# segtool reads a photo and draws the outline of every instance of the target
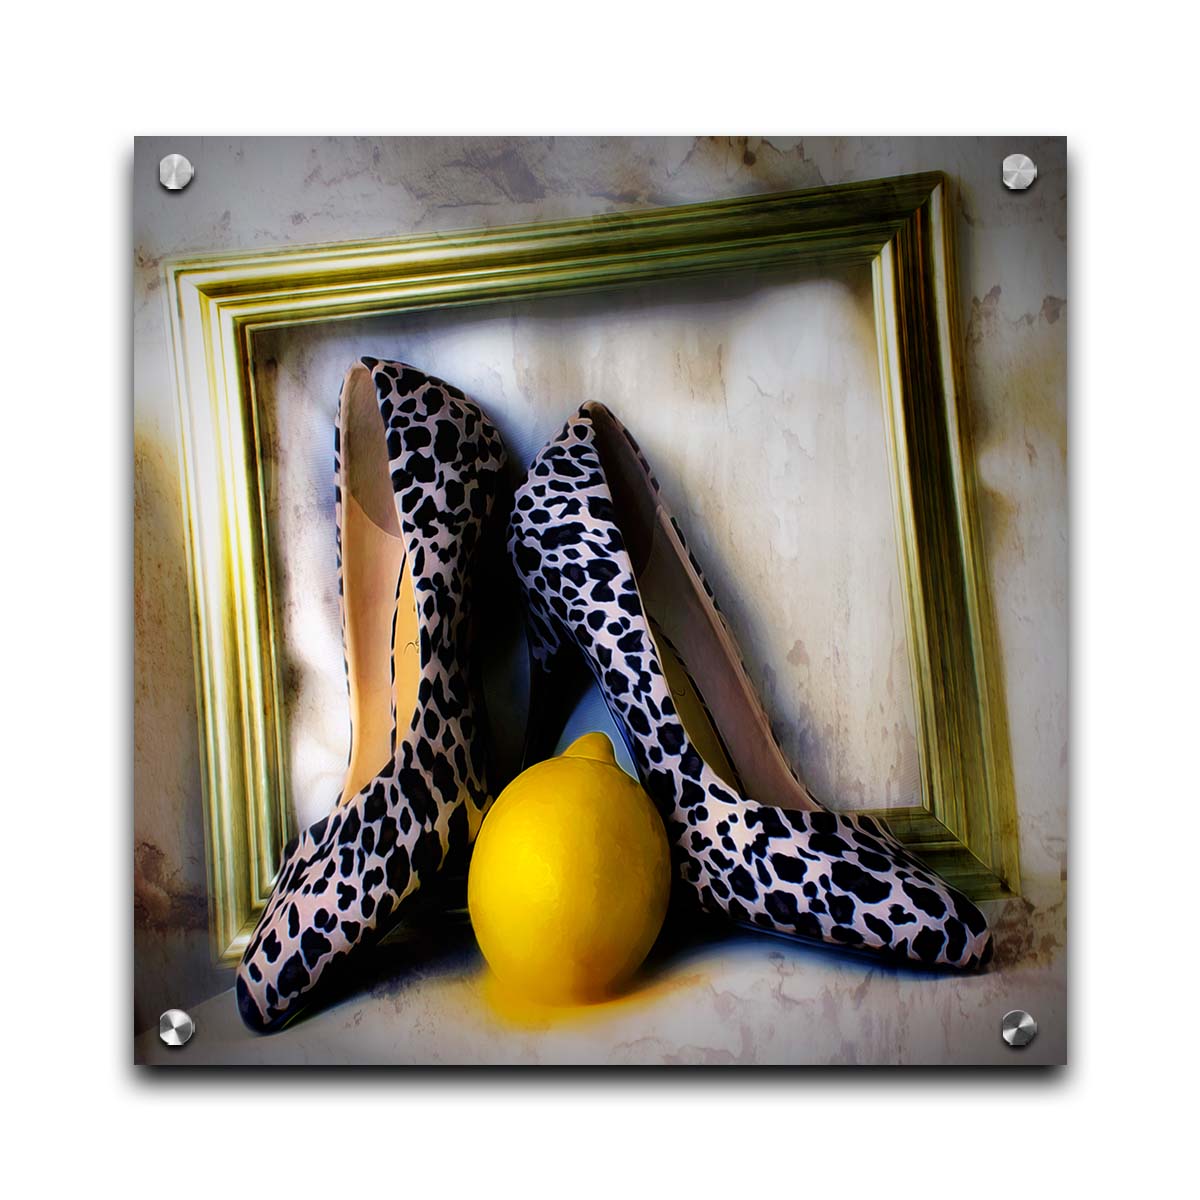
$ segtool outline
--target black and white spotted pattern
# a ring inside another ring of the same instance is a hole
[[[505,453],[500,436],[480,410],[457,389],[404,364],[362,358],[373,377],[386,432],[391,479],[418,611],[420,677],[416,712],[393,717],[393,760],[373,781],[286,847],[276,886],[237,971],[237,1005],[247,1025],[259,1031],[277,1028],[297,1012],[312,989],[357,947],[383,934],[396,923],[406,904],[437,871],[462,866],[490,799],[484,770],[484,747],[468,677],[472,570],[497,497]],[[339,589],[341,595],[341,466],[335,446]]]
[[[992,945],[986,919],[976,906],[910,855],[882,824],[867,816],[792,811],[734,793],[698,755],[678,718],[655,649],[596,446],[593,418],[602,406],[587,404],[538,455],[517,495],[509,527],[509,551],[526,593],[534,666],[553,671],[559,655],[576,647],[584,654],[617,721],[623,726],[643,784],[662,814],[672,846],[676,873],[705,908],[769,931],[880,952],[928,965],[972,969],[990,960]],[[654,489],[658,487],[632,437],[609,415],[637,453]],[[690,553],[698,581],[712,594]]]

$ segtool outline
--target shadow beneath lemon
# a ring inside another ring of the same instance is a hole
[[[669,916],[651,951],[637,972],[619,992],[588,1002],[557,1004],[542,1003],[509,986],[483,961],[474,979],[479,993],[492,1016],[502,1024],[523,1030],[536,1031],[593,1024],[656,1006],[669,997],[695,990],[709,982],[711,953],[731,940],[728,932],[704,925],[686,916]]]
[[[478,978],[480,993],[492,1015],[507,1025],[525,1030],[540,1031],[558,1027],[577,1026],[598,1022],[635,1010],[648,1008],[660,1002],[666,996],[691,990],[705,978],[700,973],[678,974],[647,980],[635,979],[623,993],[588,1003],[553,1005],[540,1003],[508,988],[485,964],[481,969]]]

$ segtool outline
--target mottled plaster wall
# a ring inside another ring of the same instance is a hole
[[[428,139],[141,140],[135,155],[134,208],[135,288],[135,1023],[143,1029],[169,1004],[191,1003],[228,985],[228,976],[208,965],[203,843],[190,638],[173,405],[159,272],[163,257],[188,251],[220,251],[548,219],[940,169],[955,179],[962,313],[987,549],[1006,671],[1025,895],[1000,913],[1000,969],[1050,975],[1065,988],[1066,766],[1066,158],[1062,140],[1022,139],[1019,146],[1039,162],[1040,178],[1029,194],[1010,194],[1000,187],[998,161],[1012,146],[994,139],[774,139]],[[806,716],[799,698],[825,688],[834,708],[853,680],[832,684],[827,648],[841,644],[833,630],[792,632],[799,619],[737,589],[737,522],[715,520],[707,490],[693,485],[704,459],[700,452],[677,469],[664,459],[659,467],[732,612],[789,751],[824,772],[825,790],[842,797],[857,765],[845,761],[846,732]],[[606,381],[579,351],[600,345],[578,341],[601,315],[577,301],[575,342],[558,347],[520,332],[529,325],[508,315],[501,338],[528,339],[494,380],[462,381],[512,400],[565,393],[574,370],[580,394]],[[321,353],[320,386],[357,342],[402,331],[366,327],[304,345],[293,335],[279,335],[273,359],[292,392]],[[870,358],[870,340],[853,332],[866,310],[861,280],[789,280],[767,322],[777,331],[788,307],[832,300],[834,284],[842,288],[840,330]],[[713,395],[709,360],[740,319],[730,308],[709,323],[710,339],[675,370],[647,344],[640,361],[668,395],[687,385]],[[763,440],[765,500],[803,504],[791,463],[816,445],[793,429]],[[333,399],[319,389],[311,430],[297,432],[297,477],[325,478],[328,468],[323,409]],[[764,353],[751,337],[738,360],[716,359],[726,406],[754,403],[745,383]],[[186,152],[198,170],[195,184],[176,196],[157,187],[155,165],[164,152]],[[329,724],[324,751],[317,743],[310,769],[318,777],[338,753],[339,723],[315,700],[308,708]],[[421,345],[430,358],[450,355],[452,329],[429,321]],[[637,430],[651,453],[670,437],[669,408]],[[314,661],[327,662],[335,648],[319,611],[310,622]],[[510,407],[511,432],[551,429],[548,407],[533,416]],[[292,513],[318,561],[321,517],[312,523]],[[832,369],[832,378],[862,370],[847,359]],[[803,524],[782,529],[783,546],[799,537]],[[637,380],[612,389],[631,403]],[[854,511],[868,521],[874,503],[868,495]],[[809,347],[810,384],[822,375]],[[830,488],[832,476],[817,474],[813,488]],[[886,617],[895,599],[875,597]],[[728,488],[732,459],[719,483]]]

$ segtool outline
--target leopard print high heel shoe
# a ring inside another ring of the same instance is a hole
[[[258,1031],[276,1030],[297,1014],[345,960],[395,926],[424,885],[440,872],[461,870],[490,800],[484,761],[485,750],[468,666],[472,621],[472,582],[499,493],[505,453],[499,434],[480,410],[456,388],[403,364],[364,358],[347,373],[341,392],[335,443],[335,489],[339,592],[353,734],[345,785],[333,812],[310,827],[286,848],[275,888],[237,970],[237,1005],[246,1025]]]
[[[536,701],[573,676],[571,658],[582,655],[624,736],[646,790],[660,809],[672,846],[676,876],[704,908],[765,931],[870,951],[928,966],[974,969],[988,962],[993,949],[987,922],[978,907],[909,854],[878,820],[825,811],[798,780],[779,749],[727,626],[635,440],[603,405],[586,403],[536,458],[516,496],[509,528],[509,551],[526,594],[533,705],[528,745],[533,760],[551,751],[554,726],[542,724],[547,708],[561,721],[570,708]]]

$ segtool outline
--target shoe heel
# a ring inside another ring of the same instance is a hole
[[[477,551],[477,559],[472,569],[469,668],[470,688],[484,748],[484,773],[490,804],[518,767],[513,743],[521,734],[506,718],[504,711],[489,702],[489,682],[498,681],[504,646],[511,646],[510,630],[521,621],[519,592],[508,557],[505,539],[505,525],[512,506],[513,489],[509,480],[500,475],[488,511],[488,523]]]
[[[550,756],[566,722],[592,678],[584,658],[572,639],[555,628],[540,614],[529,613],[525,622],[529,654],[529,707],[522,761],[522,770]]]

